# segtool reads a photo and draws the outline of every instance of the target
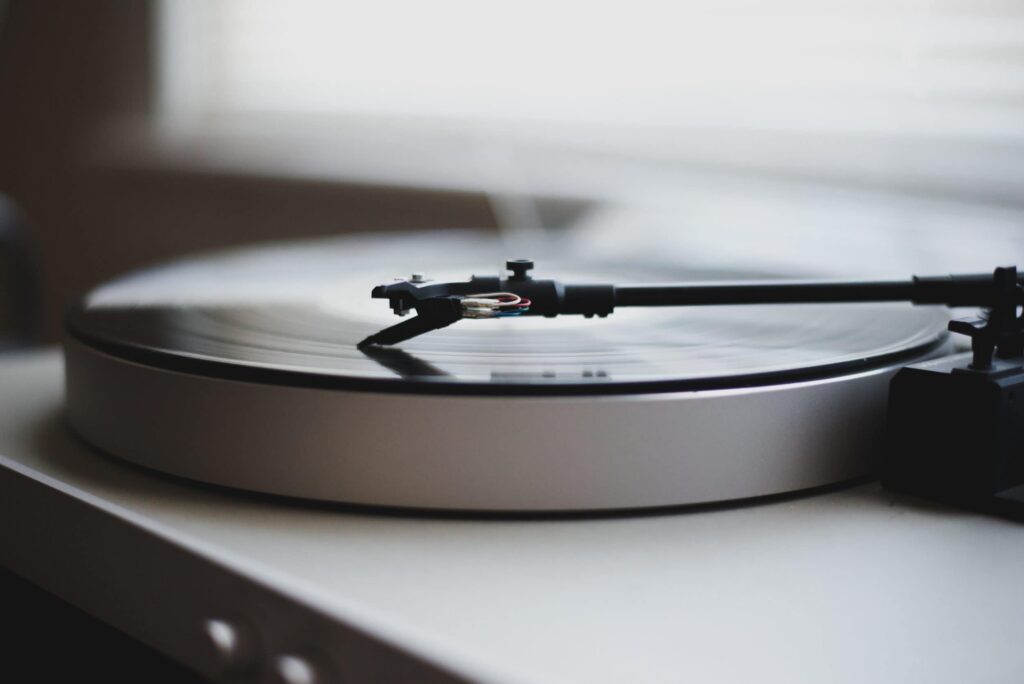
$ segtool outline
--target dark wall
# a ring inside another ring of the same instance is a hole
[[[214,173],[152,165],[141,168],[96,163],[96,142],[121,122],[144,122],[151,109],[153,4],[112,0],[16,0],[9,3],[0,25],[0,190],[21,205],[35,236],[42,273],[44,339],[58,339],[60,313],[66,304],[85,289],[124,270],[193,251],[255,241],[366,230],[493,226],[495,220],[485,196],[469,193],[446,193],[320,181],[285,180],[239,173]]]

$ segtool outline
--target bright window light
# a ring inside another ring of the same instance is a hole
[[[165,82],[178,85],[165,105],[195,107],[207,112],[274,112],[328,114],[373,114],[489,120],[646,125],[700,125],[840,129],[1020,138],[1024,132],[1024,2],[803,0],[690,2],[543,0],[488,2],[477,0],[380,0],[373,2],[234,0],[195,2],[171,1],[163,7],[171,32],[166,38]]]
[[[322,0],[166,0],[161,6],[160,111],[164,120],[194,125],[261,123],[261,136],[369,120],[382,144],[404,123],[470,130],[489,143],[511,133],[536,144],[709,162],[721,159],[732,166],[862,174],[890,184],[906,178],[1016,197],[1024,186],[1024,0],[700,0],[605,2],[570,0],[522,0],[511,2],[457,0],[346,2]]]

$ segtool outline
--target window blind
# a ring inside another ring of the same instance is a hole
[[[248,0],[170,1],[162,5],[162,108],[196,120],[268,116],[291,120],[341,121],[356,116],[474,126],[498,136],[511,131],[544,144],[632,156],[770,170],[828,171],[849,178],[961,191],[1013,201],[1024,189],[1024,0],[767,0],[584,2],[565,0],[490,2],[457,0],[352,2]]]

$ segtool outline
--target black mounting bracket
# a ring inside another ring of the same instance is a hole
[[[987,371],[993,369],[993,357],[1012,358],[1024,355],[1024,314],[1021,309],[1024,304],[1024,288],[1019,281],[1016,267],[1002,267],[996,269],[993,276],[993,297],[986,317],[978,319],[963,319],[951,321],[948,326],[950,331],[971,337],[973,360],[968,368],[978,371]]]

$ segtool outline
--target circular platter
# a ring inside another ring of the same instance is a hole
[[[355,238],[295,242],[210,254],[131,274],[92,291],[68,316],[66,345],[68,408],[72,424],[88,442],[118,457],[187,478],[255,491],[348,503],[419,508],[500,511],[553,511],[637,508],[739,499],[815,487],[868,474],[878,456],[888,379],[899,366],[943,352],[946,311],[900,304],[806,305],[620,309],[606,320],[575,317],[466,320],[391,348],[357,349],[360,339],[397,321],[385,303],[368,297],[371,287],[416,269],[440,281],[497,273],[506,255],[495,242],[468,232],[421,237]],[[620,283],[764,278],[765,274],[712,273],[539,257],[536,275],[571,282]]]

